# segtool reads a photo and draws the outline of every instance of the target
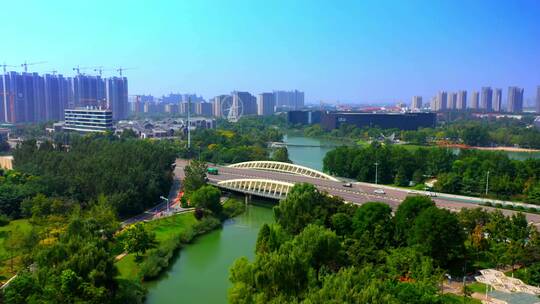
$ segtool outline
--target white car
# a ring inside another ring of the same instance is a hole
[[[374,193],[379,194],[385,194],[385,191],[382,189],[376,189],[375,188]]]

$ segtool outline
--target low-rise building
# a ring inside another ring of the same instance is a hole
[[[75,109],[66,109],[64,112],[65,119],[64,130],[82,132],[105,132],[113,130],[113,124],[112,111],[104,109],[84,108],[79,108]]]

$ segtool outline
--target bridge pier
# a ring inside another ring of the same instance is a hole
[[[245,194],[245,205],[247,206],[251,201],[251,194]]]

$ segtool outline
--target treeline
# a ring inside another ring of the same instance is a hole
[[[321,126],[317,124],[303,128],[303,132],[305,136],[317,137],[329,137],[368,141],[382,139],[381,135],[388,137],[393,134],[395,138],[410,144],[421,145],[430,145],[440,141],[456,144],[465,144],[471,146],[482,146],[486,147],[495,146],[516,146],[539,149],[540,147],[540,132],[537,128],[533,126],[533,120],[527,116],[520,120],[507,118],[495,119],[480,119],[468,116],[462,119],[442,123],[435,128],[423,128],[416,130],[407,131],[396,129],[382,129],[375,126],[373,127],[359,128],[353,125],[345,124],[340,125],[340,127],[329,132],[323,130]]]
[[[339,147],[327,153],[323,161],[324,170],[334,175],[352,178],[367,182],[374,182],[377,168],[378,183],[406,186],[412,182],[418,185],[429,178],[436,177],[435,191],[476,196],[485,195],[486,186],[489,181],[488,196],[504,199],[520,199],[531,203],[540,204],[540,160],[532,159],[521,161],[509,159],[507,154],[474,150],[462,150],[456,155],[452,150],[441,148],[421,148],[412,150],[396,145],[383,145],[375,143],[365,147]]]
[[[192,132],[191,138],[193,150],[182,149],[181,156],[187,158],[195,158],[214,163],[233,163],[256,160],[267,160],[272,158],[270,149],[268,147],[268,142],[282,141],[283,135],[278,126],[282,123],[283,118],[279,116],[271,118],[244,117],[235,123],[231,123],[225,120],[219,120],[217,129],[198,129]]]
[[[409,197],[400,204],[394,215],[388,205],[375,202],[366,203],[360,206],[346,204],[340,199],[325,195],[309,184],[297,184],[274,210],[276,224],[262,226],[256,244],[256,258],[252,263],[245,258],[237,259],[230,271],[230,279],[233,285],[229,291],[229,303],[453,303],[451,297],[439,293],[444,272],[460,278],[465,274],[469,274],[480,268],[508,265],[530,266],[531,272],[538,268],[540,241],[539,233],[529,224],[522,213],[507,218],[500,212],[488,213],[480,209],[464,210],[457,214],[436,207],[431,198],[418,196]]]
[[[61,198],[85,207],[95,201],[100,195],[104,195],[121,218],[142,212],[145,208],[155,205],[159,200],[159,196],[168,193],[172,180],[171,164],[175,161],[175,149],[167,142],[130,139],[121,139],[113,136],[95,135],[72,138],[69,147],[45,141],[39,144],[34,140],[25,141],[13,152],[15,169],[21,173],[15,176],[8,176],[0,186],[8,191],[0,191],[0,211],[14,217],[19,217],[21,199],[36,193],[42,193],[48,196]]]

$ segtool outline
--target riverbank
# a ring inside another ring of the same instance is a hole
[[[201,220],[197,220],[192,211],[142,223],[148,231],[155,233],[157,243],[155,247],[145,253],[140,261],[135,261],[135,254],[126,254],[120,259],[116,263],[119,273],[119,277],[125,279],[150,281],[160,276],[169,266],[171,261],[179,254],[179,250],[184,246],[192,242],[196,237],[204,234],[221,227],[221,222],[218,218],[208,215]],[[240,213],[244,212],[243,205],[235,200],[227,200],[224,205],[224,219],[236,216]],[[121,233],[118,237],[119,244],[121,244],[122,236]]]

